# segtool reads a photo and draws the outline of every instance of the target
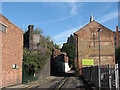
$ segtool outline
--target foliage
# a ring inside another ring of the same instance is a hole
[[[50,42],[50,36],[48,36],[47,35],[46,40],[49,40]]]
[[[59,45],[55,44],[53,44],[56,49],[59,49]]]
[[[41,29],[37,28],[34,30],[34,34],[40,34],[40,36],[43,32]]]
[[[24,48],[23,55],[23,62],[25,67],[28,67],[28,71],[32,71],[37,72],[43,67],[47,60],[50,56],[51,54],[52,56],[53,43],[54,42],[50,41],[50,37],[48,36],[46,37],[42,35],[43,31],[41,29],[37,28],[32,32],[35,34],[39,34],[41,39],[40,42],[39,42],[35,45],[39,45],[42,46],[44,51],[38,50],[40,49],[34,50],[31,51],[26,48]]]
[[[36,51],[37,50],[31,51],[30,51],[26,48],[24,48],[23,51],[23,62],[25,67],[28,67],[29,71],[33,71],[38,72],[43,66],[46,62],[49,55],[50,54],[45,53],[47,54],[43,55],[40,50]]]
[[[26,28],[25,31],[23,33],[24,35],[27,31],[27,30]]]
[[[115,57],[116,63],[119,63],[120,65],[120,47],[119,47],[115,49]]]
[[[69,57],[69,62],[70,66],[73,65],[74,65],[75,53],[75,48],[74,43],[69,43],[71,44],[66,43],[64,44],[63,45],[63,46],[61,50],[62,52],[66,52],[68,57]]]

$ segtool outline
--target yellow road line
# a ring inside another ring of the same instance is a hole
[[[44,81],[31,86],[30,84],[27,88],[26,86],[26,89],[29,89],[39,85],[48,81],[52,80],[53,79],[49,79]]]
[[[55,89],[58,90],[63,86],[63,85],[69,78],[68,76],[64,81],[63,79],[63,82]]]
[[[44,81],[31,86],[30,84],[27,88],[26,86],[26,89],[29,89],[37,86],[48,81],[52,80],[51,78],[50,80],[46,80]],[[66,78],[62,81],[62,82],[56,89],[56,90],[60,89],[65,82],[70,78],[68,77]]]

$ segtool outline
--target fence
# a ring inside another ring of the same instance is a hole
[[[100,76],[101,74],[100,78],[101,76],[100,81],[101,83],[100,84],[101,88],[113,88],[117,87],[116,84],[117,83],[118,85],[119,81],[118,83],[119,78],[118,75],[116,79],[116,75],[117,75],[119,74],[115,72],[119,70],[115,69],[115,65],[101,65],[100,68]],[[99,72],[98,68],[99,70],[98,66],[88,66],[90,67],[86,67],[82,68],[82,73],[83,77],[84,77],[93,84],[97,87],[99,87],[99,81],[98,72],[99,74],[98,70]]]
[[[24,67],[24,65],[23,63],[22,70],[22,81],[23,85],[25,83],[31,82],[37,80],[38,80],[38,73],[35,74],[33,71],[28,71],[28,67]]]

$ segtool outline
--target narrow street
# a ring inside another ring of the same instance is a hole
[[[31,88],[37,88],[35,89],[40,88],[49,88],[58,89],[69,88],[74,89],[79,88],[77,89],[87,90],[87,89],[83,82],[77,77],[75,77],[74,71],[70,71],[70,72],[63,75],[57,76],[53,79],[48,81],[41,84],[39,84],[36,86]]]

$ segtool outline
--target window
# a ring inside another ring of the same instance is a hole
[[[18,69],[18,65],[17,64],[13,64],[12,69]]]
[[[115,46],[117,46],[117,43],[115,41]]]
[[[16,68],[16,64],[13,64],[12,68],[15,69]]]
[[[5,34],[6,32],[6,26],[0,23],[0,31],[4,32]]]
[[[114,37],[115,42],[116,41],[116,37]]]

